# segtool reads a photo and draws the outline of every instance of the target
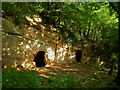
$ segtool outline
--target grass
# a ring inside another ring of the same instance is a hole
[[[94,64],[88,64],[88,65],[97,69],[98,70],[104,70],[105,68],[105,66]]]
[[[97,72],[92,75],[87,74],[85,75],[80,75],[68,73],[57,72],[55,75],[53,75],[49,78],[48,79],[43,77],[39,76],[39,73],[35,72],[37,71],[25,70],[18,71],[14,68],[4,68],[3,71],[3,77],[2,81],[3,79],[2,85],[3,83],[3,89],[6,88],[81,88],[85,89],[84,88],[88,89],[92,88],[90,89],[97,88],[118,88],[118,86],[113,82],[114,78],[114,76],[109,76],[105,74]]]

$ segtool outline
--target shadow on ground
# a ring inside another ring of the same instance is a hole
[[[40,73],[40,76],[42,76],[46,78],[49,78],[51,74],[56,74],[56,72],[70,73],[75,74],[81,75],[88,74],[93,74],[96,70],[96,69],[85,64],[81,63],[76,63],[78,64],[74,64],[62,65],[48,65],[44,67],[35,68],[33,69]]]

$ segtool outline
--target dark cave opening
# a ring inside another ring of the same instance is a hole
[[[34,58],[34,61],[36,65],[36,67],[44,67],[45,65],[45,52],[43,51],[38,51],[38,52]]]
[[[82,51],[81,50],[77,50],[76,53],[76,60],[77,62],[81,62],[82,55]]]

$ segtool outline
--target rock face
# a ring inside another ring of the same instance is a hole
[[[46,64],[53,64],[60,63],[64,61],[70,61],[70,59],[75,60],[74,58],[75,54],[71,54],[70,48],[71,48],[70,44],[69,46],[63,43],[61,45],[61,41],[59,40],[53,40],[51,37],[47,36],[49,33],[50,32],[45,32],[43,28],[42,28],[39,30],[36,29],[32,27],[25,27],[24,29],[20,29],[16,27],[13,23],[4,19],[2,19],[2,54],[3,66],[8,67],[15,67],[21,65],[24,67],[29,68],[35,67],[35,65],[33,61],[35,56],[38,52],[39,51],[44,51],[45,53],[45,60]],[[53,35],[55,34],[52,35],[55,37],[57,37]]]

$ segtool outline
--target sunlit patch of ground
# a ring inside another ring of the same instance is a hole
[[[39,75],[45,77],[45,78],[49,78],[51,74],[54,75],[52,74],[56,74],[56,72],[70,73],[75,74],[81,75],[88,74],[94,74],[92,73],[96,72],[96,68],[95,70],[94,68],[82,63],[76,63],[78,64],[73,64],[59,65],[47,65],[44,67],[40,67],[38,68],[34,67],[34,70],[40,73]]]

